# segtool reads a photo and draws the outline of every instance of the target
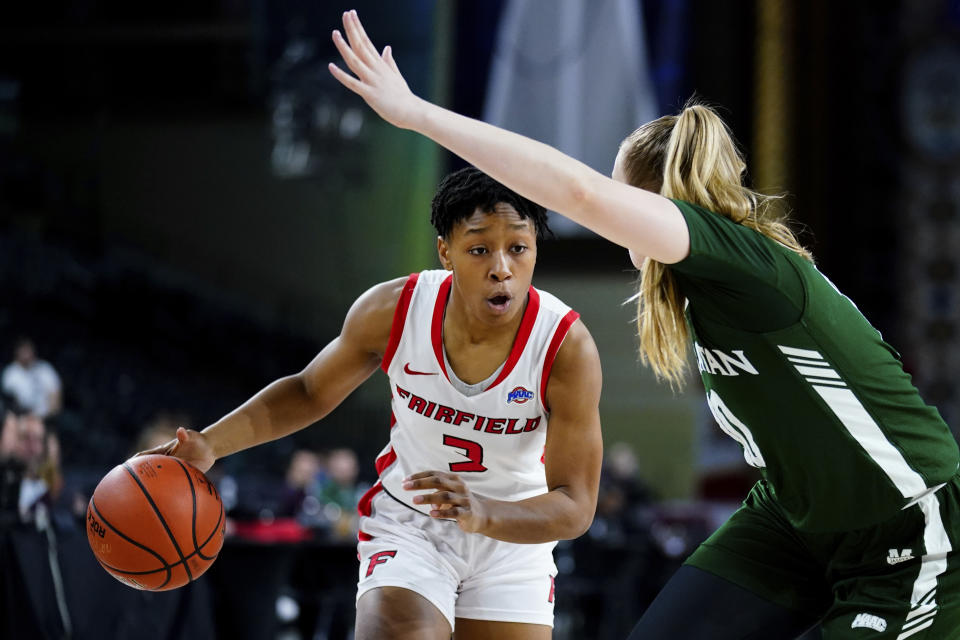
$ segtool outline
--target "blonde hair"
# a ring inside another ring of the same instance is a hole
[[[697,205],[757,231],[812,261],[812,255],[801,246],[775,205],[783,197],[763,195],[744,186],[742,181],[747,166],[726,124],[709,106],[689,103],[678,116],[665,116],[641,126],[621,143],[622,164],[628,184]],[[675,389],[683,388],[689,345],[689,334],[684,316],[685,301],[670,270],[663,264],[646,257],[637,291],[637,327],[642,361],[652,368],[658,379],[665,380]]]

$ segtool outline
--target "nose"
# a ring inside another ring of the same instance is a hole
[[[493,258],[489,273],[490,278],[497,282],[502,282],[512,277],[512,272],[510,268],[510,262],[508,257],[505,252],[494,252]]]

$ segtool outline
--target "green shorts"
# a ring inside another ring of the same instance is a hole
[[[960,639],[960,553],[954,550],[960,547],[960,476],[955,476],[949,483],[883,523],[856,531],[812,534],[798,531],[789,524],[767,484],[760,482],[751,491],[741,508],[690,556],[686,563],[719,576],[784,607],[820,617],[824,640],[858,639],[869,640],[941,640]]]

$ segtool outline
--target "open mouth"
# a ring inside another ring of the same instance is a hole
[[[504,312],[509,306],[511,299],[512,298],[508,295],[503,294],[490,297],[487,300],[489,307],[498,312]]]

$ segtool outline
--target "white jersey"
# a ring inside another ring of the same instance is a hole
[[[381,490],[412,508],[428,514],[431,505],[415,505],[411,499],[418,493],[402,489],[403,479],[414,473],[433,469],[458,473],[475,495],[502,500],[516,501],[547,492],[543,458],[549,414],[544,395],[553,361],[567,332],[579,315],[551,294],[529,287],[528,300],[512,349],[497,377],[482,392],[468,397],[455,388],[446,367],[442,339],[442,324],[453,276],[446,271],[436,270],[411,274],[398,301],[382,368],[389,376],[392,400],[390,441],[375,462],[380,479],[360,501],[359,512],[368,516],[371,499]]]

